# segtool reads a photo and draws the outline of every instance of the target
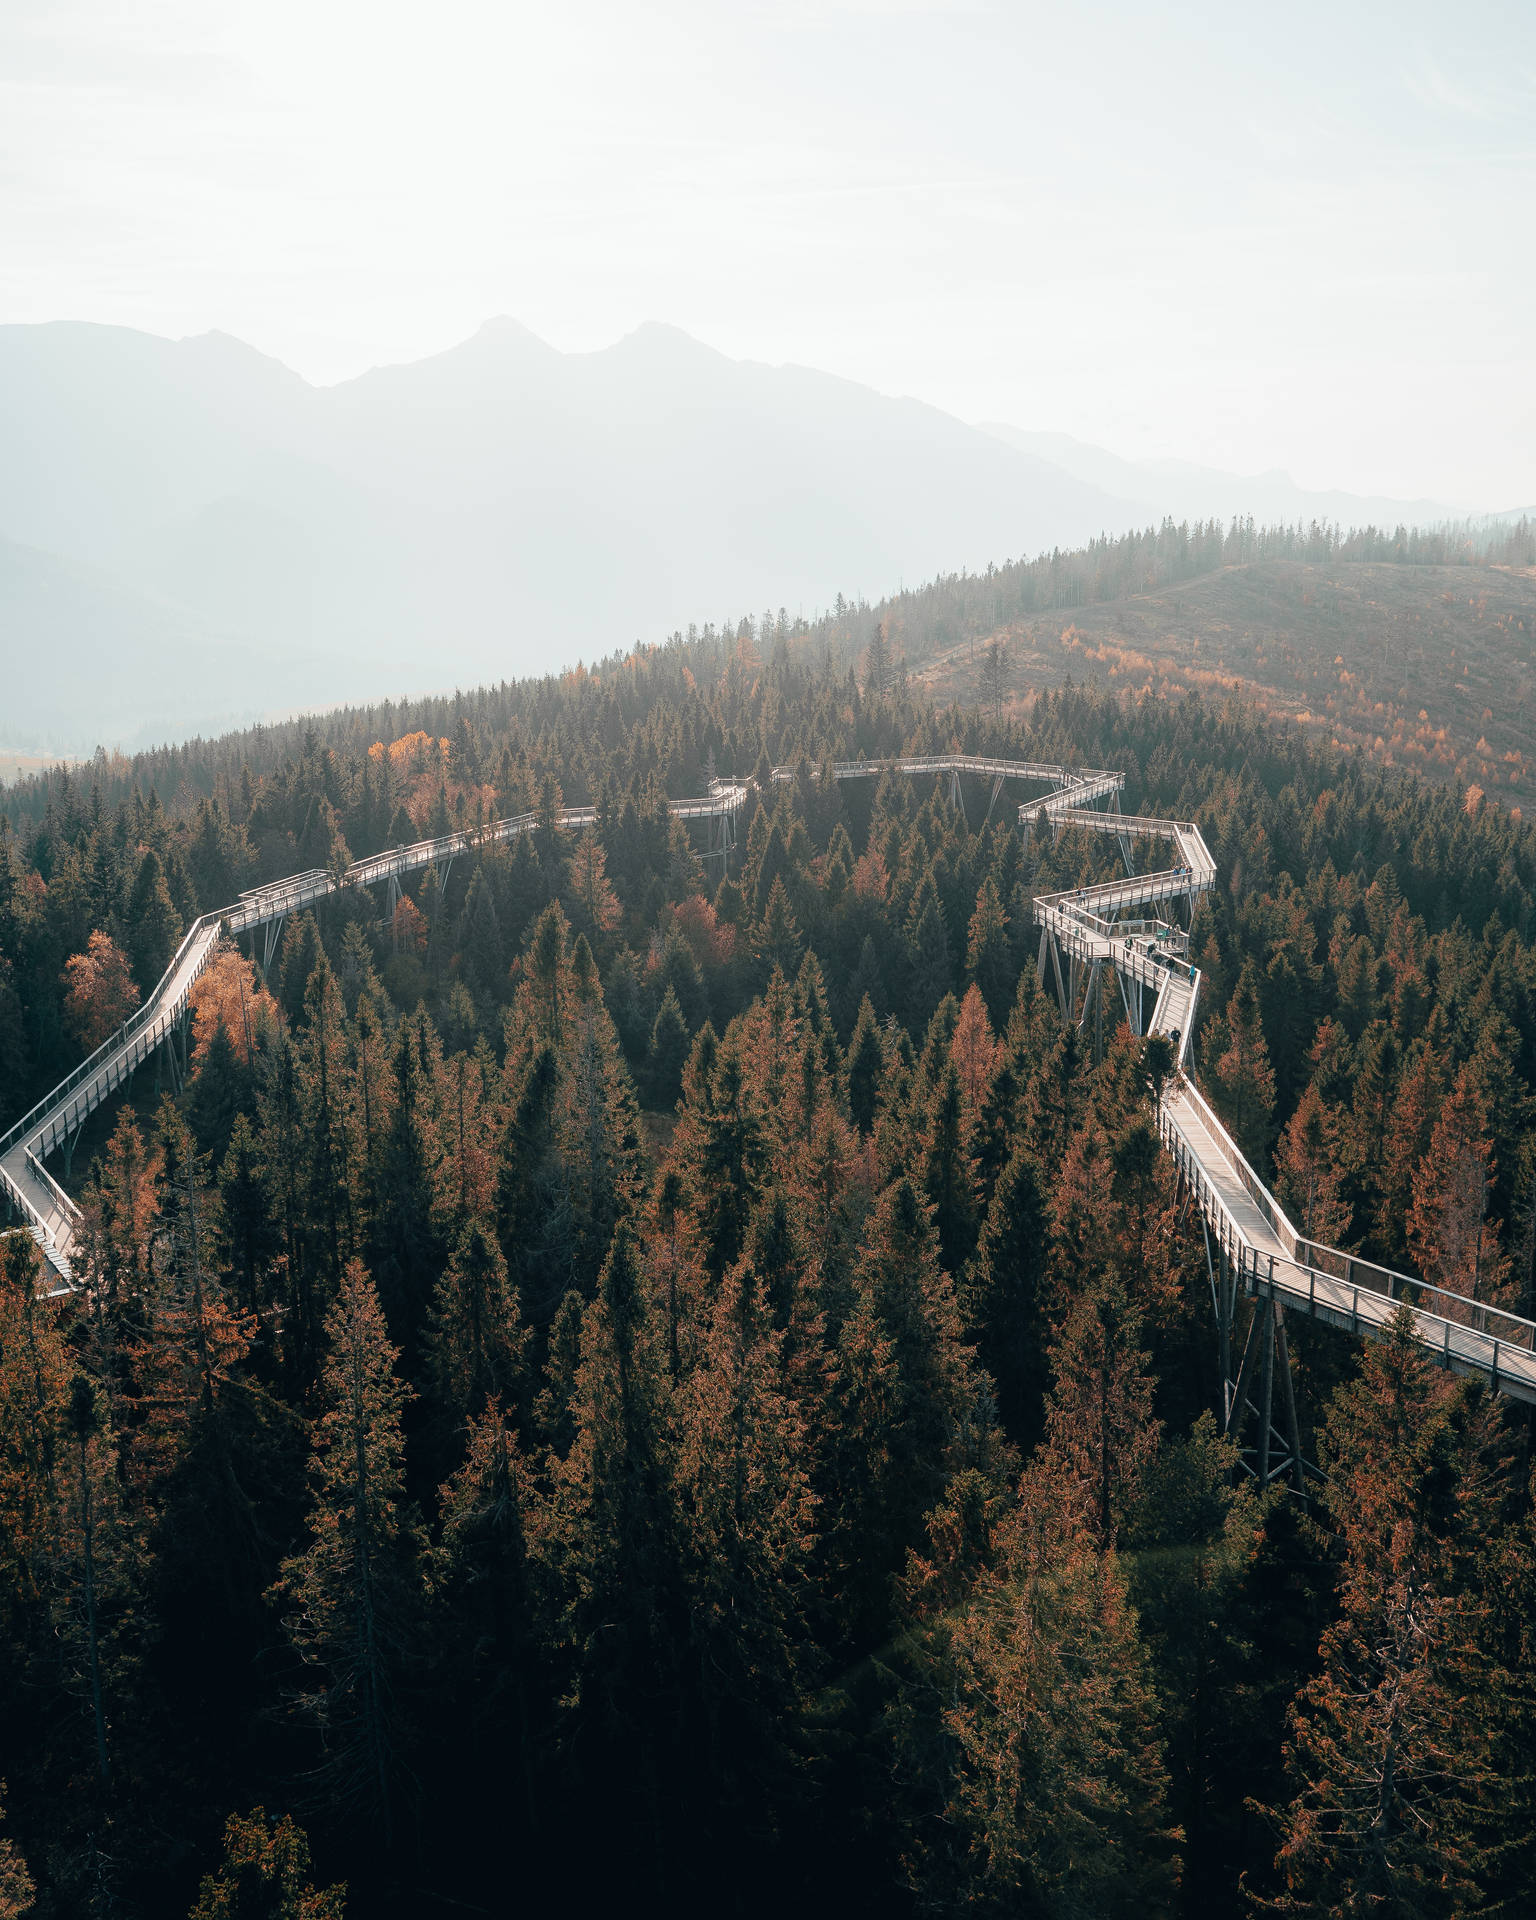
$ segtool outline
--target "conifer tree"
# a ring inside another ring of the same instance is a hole
[[[870,1218],[855,1276],[853,1305],[839,1335],[839,1397],[834,1544],[848,1617],[864,1631],[877,1631],[886,1611],[888,1582],[952,1467],[987,1447],[985,1393],[963,1335],[950,1277],[941,1269],[929,1215],[910,1182],[902,1177],[882,1193]]]
[[[1246,962],[1226,1012],[1227,1044],[1214,1063],[1214,1076],[1221,1106],[1240,1150],[1261,1172],[1266,1164],[1275,1102],[1275,1083],[1262,1021],[1256,971],[1251,962]]]
[[[809,1677],[810,1642],[806,1616],[813,1597],[814,1506],[805,1420],[784,1389],[784,1334],[774,1326],[766,1284],[750,1258],[728,1272],[716,1296],[698,1360],[678,1395],[676,1482],[695,1671],[702,1677],[697,1705],[702,1738],[695,1757],[712,1792],[739,1808],[758,1805],[764,1792],[782,1786],[789,1755],[784,1736]]]
[[[496,1174],[496,1226],[510,1281],[519,1292],[532,1319],[540,1324],[553,1312],[569,1284],[571,1273],[571,1234],[567,1186],[557,1147],[556,1111],[559,1071],[555,1053],[547,1044],[536,1047],[512,1093]]]
[[[303,1130],[308,1151],[304,1212],[313,1229],[317,1270],[323,1275],[328,1291],[337,1285],[342,1267],[354,1250],[357,1229],[352,1209],[354,1148],[349,1136],[345,1083],[344,1011],[341,994],[327,957],[321,951],[312,969],[304,991],[304,1022],[299,1039],[297,1065]]]
[[[1296,1793],[1281,1817],[1279,1864],[1287,1892],[1281,1908],[1335,1918],[1370,1913],[1447,1917],[1472,1910],[1496,1822],[1498,1786],[1491,1765],[1492,1718],[1485,1704],[1489,1677],[1478,1643],[1486,1599],[1467,1579],[1475,1555],[1493,1522],[1498,1497],[1493,1418],[1477,1390],[1453,1386],[1420,1356],[1410,1312],[1401,1308],[1384,1339],[1363,1348],[1359,1378],[1337,1392],[1323,1437],[1324,1498],[1342,1546],[1339,1616],[1321,1638],[1319,1670],[1297,1697],[1286,1754]]]
[[[279,958],[280,974],[278,1001],[290,1024],[298,1025],[304,1017],[305,995],[312,972],[324,953],[313,912],[307,911],[294,918],[290,918],[285,929]]]
[[[458,943],[465,978],[474,992],[486,998],[495,998],[501,993],[505,977],[506,965],[495,901],[483,867],[477,867],[470,881],[461,915]]]
[[[985,1215],[975,1256],[965,1271],[959,1295],[966,1333],[996,1386],[1000,1416],[1007,1434],[1020,1445],[1031,1446],[1043,1430],[1045,1394],[1048,1386],[1046,1296],[1048,1227],[1046,1209],[1032,1160],[1017,1149],[999,1177]]]
[[[1276,1151],[1276,1192],[1304,1236],[1328,1246],[1340,1246],[1349,1235],[1353,1213],[1343,1193],[1347,1155],[1345,1128],[1340,1115],[1325,1105],[1316,1081],[1308,1085],[1293,1116],[1283,1130]]]
[[[765,969],[779,968],[788,975],[796,970],[802,954],[802,937],[781,875],[775,877],[763,911],[754,930],[752,940],[753,952]]]
[[[172,901],[160,856],[152,847],[143,855],[128,903],[127,920],[131,930],[130,943],[135,979],[142,994],[151,992],[166,969],[182,935],[183,923]]]
[[[665,1111],[674,1106],[680,1094],[683,1069],[686,1063],[690,1043],[687,1029],[675,991],[669,984],[664,994],[651,1031],[647,1063],[647,1075],[652,1106]]]
[[[990,874],[982,883],[969,924],[966,965],[970,980],[979,990],[993,1022],[999,1024],[1006,1020],[1013,991],[1013,966],[1008,934],[1008,921],[994,882]]]
[[[565,897],[573,924],[593,941],[599,942],[616,931],[622,918],[622,908],[606,872],[606,853],[597,833],[583,833],[576,836],[572,852],[566,864],[567,883]]]
[[[1406,1228],[1417,1172],[1429,1146],[1445,1089],[1446,1075],[1441,1054],[1425,1039],[1405,1065],[1391,1107],[1382,1154],[1378,1204],[1374,1225],[1377,1244],[1389,1262],[1401,1265],[1407,1258]]]
[[[952,1275],[959,1275],[975,1252],[978,1227],[974,1172],[966,1148],[961,1086],[954,1064],[946,1063],[929,1104],[922,1162],[923,1193],[931,1209],[941,1264]]]
[[[214,1027],[194,1076],[188,1106],[188,1116],[201,1148],[221,1160],[227,1148],[235,1124],[249,1103],[253,1089],[249,1072],[240,1065],[231,1034],[221,1018]]]
[[[666,1375],[653,1311],[644,1291],[634,1238],[623,1224],[616,1233],[582,1326],[580,1359],[571,1403],[574,1431],[570,1452],[554,1464],[554,1503],[549,1531],[540,1537],[540,1564],[562,1599],[558,1637],[567,1668],[563,1697],[567,1745],[584,1749],[590,1784],[614,1789],[637,1778],[642,1784],[641,1831],[654,1843],[660,1833],[659,1768],[666,1749],[666,1722],[653,1712],[656,1699],[676,1696],[675,1670],[689,1639],[678,1574],[674,1471],[666,1417]]]
[[[429,1341],[435,1405],[459,1427],[480,1415],[488,1400],[495,1398],[516,1409],[524,1402],[523,1360],[529,1334],[522,1324],[516,1295],[510,1288],[498,1245],[472,1222],[464,1228],[436,1286],[432,1302]]]
[[[692,1209],[698,1223],[705,1262],[716,1279],[740,1257],[752,1212],[767,1177],[770,1147],[762,1120],[755,1107],[740,1057],[733,1047],[720,1045],[702,1085],[685,1086],[687,1102],[679,1132]],[[702,1052],[696,1042],[695,1059]]]
[[[930,870],[923,875],[908,911],[906,927],[909,985],[909,1006],[914,1026],[926,1022],[941,999],[952,990],[953,964],[942,905]]]
[[[1420,1273],[1433,1285],[1474,1300],[1502,1300],[1510,1264],[1500,1242],[1498,1223],[1489,1216],[1494,1179],[1487,1099],[1470,1066],[1461,1070],[1433,1126],[1428,1150],[1416,1177],[1407,1223],[1408,1247]],[[1442,1301],[1436,1310],[1443,1312],[1455,1303]]]
[[[1184,1911],[1216,1911],[1231,1900],[1247,1854],[1247,1813],[1235,1788],[1246,1781],[1253,1792],[1267,1785],[1273,1745],[1271,1700],[1285,1685],[1255,1644],[1255,1625],[1298,1603],[1293,1593],[1281,1599],[1263,1583],[1270,1570],[1261,1565],[1266,1509],[1282,1496],[1261,1500],[1241,1477],[1236,1448],[1221,1436],[1209,1411],[1203,1411],[1189,1436],[1164,1442],[1147,1470],[1128,1532],[1124,1567],[1139,1626],[1157,1677],[1170,1780],[1170,1812],[1184,1833]]]
[[[316,1773],[338,1813],[360,1820],[391,1844],[403,1806],[410,1729],[404,1690],[417,1651],[421,1600],[420,1541],[414,1519],[405,1505],[402,1415],[409,1393],[397,1373],[399,1350],[391,1344],[377,1293],[365,1267],[349,1261],[325,1325],[327,1349],[321,1380],[323,1409],[315,1433],[308,1546],[285,1562],[274,1596],[285,1605],[284,1629],[314,1681],[294,1698],[296,1710],[320,1732],[324,1750]]]
[[[86,1374],[74,1375],[64,1413],[64,1457],[59,1464],[60,1509],[46,1568],[58,1682],[76,1710],[75,1759],[104,1795],[111,1786],[114,1749],[120,1739],[132,1741],[135,1686],[150,1628],[143,1604],[143,1542],[124,1501],[118,1473],[117,1445],[104,1397]]]
[[[1033,1466],[1057,1517],[1069,1515],[1100,1548],[1113,1548],[1136,1504],[1145,1470],[1157,1451],[1158,1431],[1152,1416],[1154,1383],[1148,1369],[1149,1356],[1141,1345],[1142,1321],[1122,1283],[1111,1273],[1073,1298],[1050,1356],[1054,1382],[1047,1406],[1045,1440]]]
[[[85,952],[66,961],[62,983],[65,988],[63,1008],[66,1021],[84,1054],[94,1052],[131,1014],[140,1002],[141,992],[131,973],[129,959],[103,929],[92,931]]]
[[[616,1225],[635,1205],[641,1180],[638,1107],[612,1022],[604,1006],[596,967],[585,936],[578,935],[571,957],[569,1035],[562,1076],[562,1146],[571,1198],[576,1283],[587,1293],[593,1288]]]
[[[418,1364],[430,1291],[443,1265],[444,1246],[434,1207],[433,1164],[437,1150],[421,1058],[424,1031],[419,1024],[407,1023],[401,1030],[394,1057],[393,1110],[390,1132],[381,1149],[371,1207],[370,1243],[379,1293],[412,1375]]]
[[[34,1909],[36,1886],[24,1860],[10,1837],[0,1833],[0,1920],[17,1920]],[[0,1801],[3,1801],[4,1783],[0,1781]],[[3,1819],[3,1806],[0,1806],[0,1819]]]
[[[1000,1048],[988,1017],[986,1004],[974,982],[961,1002],[950,1046],[951,1060],[959,1078],[968,1132],[973,1129],[983,1110],[999,1060]]]
[[[849,1043],[846,1068],[850,1114],[855,1124],[865,1134],[872,1132],[877,1110],[884,1057],[874,1010],[870,998],[866,994],[860,1002],[858,1014]]]
[[[205,1876],[188,1920],[345,1920],[346,1886],[340,1884],[317,1890],[309,1879],[311,1864],[307,1834],[286,1814],[275,1820],[260,1806],[247,1815],[231,1814],[225,1824],[221,1863],[215,1872]]]
[[[904,1587],[912,1613],[902,1686],[888,1724],[907,1812],[902,1863],[920,1913],[1030,1914],[1058,1920],[1081,1914],[1125,1917],[1173,1913],[1179,1866],[1167,1812],[1167,1777],[1159,1740],[1153,1679],[1116,1559],[1093,1552],[1067,1525],[1024,1527],[976,1496],[986,1483],[964,1478],[929,1519],[929,1556],[911,1561]]]
[[[493,1811],[510,1775],[532,1832],[540,1799],[535,1741],[541,1638],[549,1625],[533,1581],[529,1532],[543,1525],[532,1473],[505,1408],[494,1398],[469,1420],[465,1460],[442,1491],[443,1526],[437,1578],[451,1624],[449,1667],[459,1725],[468,1731],[468,1749],[460,1764],[464,1791]],[[508,1724],[515,1735],[516,1765],[508,1768]]]
[[[35,1246],[26,1233],[14,1232],[0,1237],[0,1625],[19,1630],[42,1591],[44,1559],[54,1532],[67,1460],[63,1457],[64,1419],[70,1396],[69,1360],[54,1307],[39,1297],[40,1263]]]

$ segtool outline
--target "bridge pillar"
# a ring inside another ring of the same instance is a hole
[[[1262,1489],[1288,1476],[1297,1495],[1305,1499],[1305,1462],[1302,1454],[1294,1386],[1281,1302],[1261,1293],[1255,1293],[1235,1383],[1231,1376],[1231,1324],[1235,1316],[1236,1274],[1228,1283],[1229,1265],[1223,1250],[1221,1295],[1224,1307],[1219,1332],[1226,1437],[1239,1446],[1244,1466]],[[1278,1366],[1285,1412],[1284,1431],[1275,1423],[1274,1386]],[[1253,1444],[1246,1444],[1243,1437],[1251,1415],[1257,1419],[1258,1429]],[[1249,1397],[1258,1376],[1257,1404]]]

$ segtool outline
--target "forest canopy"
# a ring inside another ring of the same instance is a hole
[[[1122,769],[1126,808],[1199,821],[1220,875],[1188,929],[1207,1008],[1195,1042],[1199,1081],[1305,1232],[1530,1315],[1536,1262],[1536,832],[1476,796],[1347,759],[1234,703],[1059,689],[1021,715],[933,708],[887,662],[772,623],[674,642],[574,672],[40,783],[0,839],[0,1124],[17,1115],[152,988],[187,924],[260,881],[525,810],[534,830],[413,876],[397,898],[350,889],[289,920],[273,956],[228,945],[200,984],[184,1082],[152,1061],[56,1167],[85,1211],[84,1291],[47,1301],[28,1236],[0,1239],[0,1913],[394,1913],[631,1901],[763,1911],[1100,1915],[1521,1913],[1536,1899],[1530,1772],[1536,1561],[1526,1415],[1422,1359],[1406,1326],[1370,1346],[1302,1320],[1290,1332],[1309,1492],[1257,1487],[1224,1434],[1204,1240],[1156,1137],[1147,1054],[1123,1023],[1095,1046],[1036,984],[1034,896],[1104,876],[1112,845],[1023,831],[1015,808],[899,776],[838,785],[832,760],[956,750]],[[715,771],[758,783],[728,866],[665,808]],[[593,804],[591,832],[561,833],[558,807]]]

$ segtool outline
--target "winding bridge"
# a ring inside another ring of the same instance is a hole
[[[1025,835],[1077,830],[1116,838],[1127,876],[1035,898],[1039,979],[1054,983],[1065,1019],[1101,1035],[1106,981],[1112,979],[1132,1033],[1164,1035],[1174,1063],[1158,1104],[1157,1131],[1202,1219],[1223,1386],[1225,1428],[1261,1484],[1288,1475],[1301,1491],[1308,1465],[1302,1458],[1284,1318],[1286,1308],[1363,1337],[1379,1337],[1402,1305],[1408,1306],[1420,1345],[1447,1370],[1482,1378],[1495,1390],[1536,1404],[1536,1322],[1313,1241],[1296,1229],[1194,1084],[1190,1050],[1201,985],[1180,920],[1215,883],[1216,866],[1196,823],[1120,813],[1121,772],[953,754],[834,763],[830,773],[840,782],[899,775],[947,781],[950,801],[964,815],[967,780],[989,790],[987,819],[1011,782],[1045,789],[1016,803]],[[80,1210],[42,1165],[159,1045],[185,1046],[185,1018],[192,989],[223,936],[263,932],[268,965],[287,915],[348,887],[384,886],[393,907],[403,877],[530,831],[538,816],[525,814],[373,856],[337,872],[312,871],[263,885],[193,923],[161,981],[133,1017],[0,1139],[0,1189],[40,1246],[62,1290],[73,1286]],[[705,825],[709,859],[728,863],[752,782],[711,780],[703,796],[668,802],[673,814]],[[1171,863],[1137,872],[1137,848],[1166,842]],[[558,825],[576,830],[595,824],[593,807],[563,808]],[[800,767],[775,767],[773,783],[796,779]]]

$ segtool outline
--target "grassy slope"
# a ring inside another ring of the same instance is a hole
[[[1225,568],[1213,575],[1094,606],[1039,615],[1008,628],[1010,692],[1017,696],[1072,676],[1130,688],[1158,685],[1236,692],[1344,746],[1361,747],[1389,764],[1415,766],[1436,779],[1473,782],[1515,805],[1536,795],[1536,571],[1276,560]],[[913,678],[940,698],[977,701],[983,642],[966,642],[914,667]]]

